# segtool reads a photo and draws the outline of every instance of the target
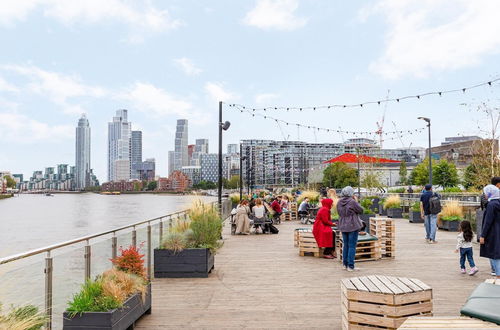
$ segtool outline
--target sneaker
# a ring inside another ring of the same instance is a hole
[[[349,272],[353,272],[354,270],[354,268],[347,268],[348,273]]]
[[[429,243],[432,244],[437,244],[438,242],[434,240],[430,240]]]
[[[492,276],[496,276],[496,273],[492,271],[490,274]]]
[[[466,274],[466,270],[467,269],[463,268],[460,270],[461,274]]]
[[[347,266],[344,265],[342,266],[343,270],[347,270]]]
[[[473,267],[469,272],[470,277],[471,276],[475,275],[478,271],[478,268],[477,267]]]
[[[428,238],[424,239],[426,240],[426,243],[430,243],[432,241]]]
[[[331,255],[327,254],[328,255],[324,255],[323,258],[329,259],[333,259],[335,258]]]

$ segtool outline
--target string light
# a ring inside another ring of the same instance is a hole
[[[435,95],[443,96],[443,94],[447,94],[460,92],[465,93],[466,91],[484,86],[489,86],[491,87],[493,83],[500,81],[500,78],[496,78],[489,81],[466,87],[441,91],[437,91],[417,94],[394,98],[372,101],[363,102],[352,104],[337,104],[327,105],[300,107],[294,106],[296,107],[285,106],[287,107],[277,107],[253,108],[252,111],[264,111],[273,109],[276,110],[297,110],[301,111],[306,110],[311,110],[315,111],[321,109],[344,108],[363,108],[367,105],[376,104],[380,105],[383,103],[396,102],[398,103],[403,100],[414,99],[420,99],[423,97]],[[238,104],[229,104],[229,107],[236,107],[241,108],[242,106],[245,110],[245,106]]]

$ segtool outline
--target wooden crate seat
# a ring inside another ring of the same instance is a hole
[[[356,248],[356,252],[355,261],[372,261],[381,259],[381,250],[379,241],[377,237],[369,234],[363,235],[358,235],[358,242]],[[337,235],[338,237],[338,243],[339,251],[338,253],[339,257],[339,261],[342,262],[343,254],[342,255],[343,247],[343,240],[341,235]]]
[[[316,257],[320,257],[322,253],[322,249],[318,247],[312,231],[299,231],[299,254],[300,256],[304,256],[307,254],[311,254]]]

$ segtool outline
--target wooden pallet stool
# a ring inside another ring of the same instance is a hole
[[[374,236],[369,234],[359,235],[357,244],[356,249],[355,262],[365,261],[373,261],[381,259],[381,247],[378,238]],[[340,263],[343,261],[343,239],[341,234],[339,232],[338,239],[338,244],[339,250],[338,254]]]
[[[314,257],[320,257],[322,254],[322,249],[318,247],[312,231],[299,231],[299,255],[301,256],[305,256],[307,252],[308,253],[312,253]]]
[[[408,317],[413,316],[432,315],[432,289],[420,280],[401,277],[396,277],[376,275],[347,278],[341,280],[341,299],[342,321],[342,329],[396,329],[403,324]]]
[[[281,220],[282,222],[286,221],[290,221],[292,220],[292,216],[291,212],[283,212],[281,215]]]
[[[369,231],[371,235],[378,237],[380,241],[382,258],[395,258],[396,249],[395,240],[396,233],[395,228],[395,219],[386,217],[370,217],[370,226]]]
[[[298,220],[298,209],[297,204],[296,202],[292,202],[291,204],[290,202],[290,206],[291,216],[292,220]]]
[[[298,247],[299,245],[299,232],[312,232],[312,227],[307,227],[305,228],[296,228],[294,231],[294,247]]]
[[[409,317],[398,329],[414,330],[419,329],[465,329],[469,330],[486,329],[500,329],[500,326],[493,323],[487,322],[480,320],[467,317]]]

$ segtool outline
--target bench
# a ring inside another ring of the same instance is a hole
[[[369,234],[359,235],[357,244],[356,249],[355,261],[372,261],[381,259],[381,247],[378,238],[374,236]],[[342,234],[337,235],[338,239],[339,254],[339,261],[342,262],[343,241]]]
[[[432,289],[424,283],[417,279],[376,275],[357,277],[341,279],[341,301],[342,329],[387,329],[396,329],[405,322],[408,317],[419,315],[432,315]]]
[[[318,247],[318,245],[317,244],[311,229],[311,231],[298,231],[299,237],[299,254],[300,256],[304,256],[307,254],[311,254],[315,257],[320,257],[322,254],[322,249]]]

